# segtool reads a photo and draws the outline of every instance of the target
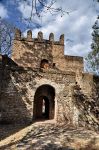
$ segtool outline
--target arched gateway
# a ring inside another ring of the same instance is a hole
[[[50,86],[52,85],[45,84],[43,85],[42,85],[39,87],[37,89],[35,93],[34,100],[33,115],[33,119],[43,119],[41,118],[48,119],[54,119],[55,105],[54,98],[55,100],[55,91],[54,87]]]

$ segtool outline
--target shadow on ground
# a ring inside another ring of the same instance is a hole
[[[10,142],[0,147],[0,150],[7,150],[5,149],[18,150],[90,150],[98,150],[99,148],[99,147],[96,147],[96,142],[99,143],[99,137],[98,140],[94,137],[98,134],[89,130],[85,130],[81,128],[77,129],[75,129],[74,127],[58,126],[54,125],[56,124],[43,123],[37,122],[33,124],[26,128],[26,132],[23,137],[19,139],[19,137],[16,141],[12,139]],[[23,133],[22,130],[21,132],[20,130],[20,137]],[[14,137],[15,138],[18,136]]]
[[[11,135],[16,133],[24,128],[30,124],[0,124],[0,141],[10,136],[11,136]]]

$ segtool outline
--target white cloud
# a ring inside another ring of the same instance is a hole
[[[0,17],[3,18],[7,18],[8,17],[7,10],[1,3],[0,6]]]
[[[53,32],[55,35],[57,41],[59,37],[59,35],[64,33],[65,35],[65,40],[67,39],[72,39],[70,40],[74,42],[67,42],[65,41],[66,45],[65,46],[65,54],[76,55],[81,56],[85,56],[91,49],[90,50],[91,38],[92,26],[94,23],[96,19],[99,6],[98,8],[96,4],[96,3],[91,0],[69,0],[57,0],[57,3],[55,3],[54,7],[58,7],[62,6],[65,11],[69,11],[71,12],[70,15],[65,14],[62,18],[58,13],[56,16],[52,16],[49,12],[44,14],[43,13],[44,17],[42,18],[42,22],[38,21],[35,17],[35,21],[36,21],[41,24],[41,28],[37,29],[37,28],[33,30],[34,37],[35,36],[37,36],[37,32],[41,30],[44,34],[44,38],[48,38],[50,32]],[[29,15],[30,6],[27,6],[26,10],[25,11],[21,5],[20,9],[25,17],[27,16],[25,15]],[[27,9],[27,14],[26,12]]]
[[[67,43],[66,48],[65,54],[70,55],[74,54],[72,55],[77,56],[86,56],[90,49],[90,43],[84,43],[86,44],[79,43],[75,44],[72,46],[68,45]]]
[[[22,1],[18,2],[18,9],[22,14],[23,18],[27,19],[27,18],[31,17],[31,12],[34,20],[34,21],[37,21],[38,20],[37,15],[35,18],[36,10],[34,7],[35,7],[35,1],[33,1],[33,9],[32,6],[32,1],[30,0],[25,1],[24,2]],[[39,7],[39,4],[37,0],[36,2],[36,6]],[[35,19],[36,17],[36,20]]]
[[[26,5],[26,3],[19,3],[19,7],[18,8],[22,14],[24,18],[26,18],[30,17],[31,13],[31,5]]]

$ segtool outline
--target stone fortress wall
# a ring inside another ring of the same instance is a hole
[[[62,123],[70,123],[77,126],[81,125],[90,126],[95,126],[97,130],[99,123],[99,117],[98,113],[99,103],[99,77],[88,73],[84,73],[83,66],[83,58],[75,56],[64,56],[64,35],[61,35],[59,41],[54,41],[54,35],[52,32],[49,36],[49,40],[43,39],[43,33],[39,32],[37,38],[32,38],[32,32],[29,30],[26,38],[21,37],[21,32],[18,28],[15,34],[15,38],[13,42],[12,57],[11,59],[6,56],[0,56],[0,117],[0,122],[8,122],[12,123],[23,122],[30,122],[37,119],[53,119],[57,121],[55,122]],[[44,104],[44,115],[43,112],[43,102]]]

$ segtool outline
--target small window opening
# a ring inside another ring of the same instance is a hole
[[[41,62],[40,67],[46,69],[50,68],[49,67],[49,63],[48,60],[45,59],[41,60]]]
[[[53,68],[57,67],[56,66],[56,63],[53,63]]]

